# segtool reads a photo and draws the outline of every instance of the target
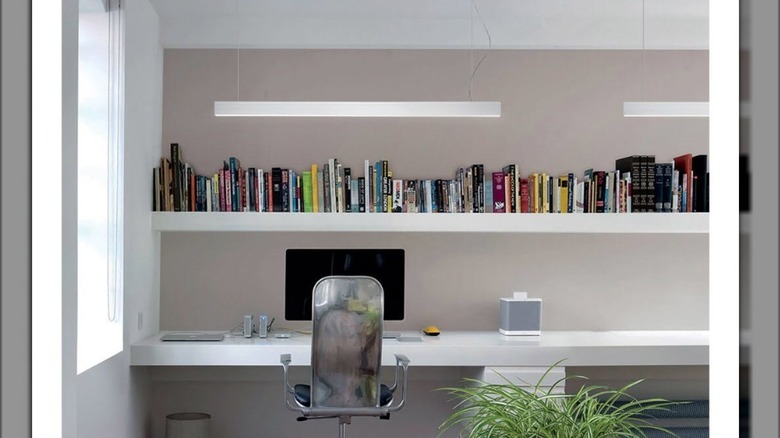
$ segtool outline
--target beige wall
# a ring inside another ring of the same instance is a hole
[[[582,173],[585,168],[612,169],[616,158],[638,153],[654,154],[660,162],[686,152],[707,153],[708,129],[707,119],[623,119],[622,101],[642,99],[642,59],[639,51],[491,51],[478,71],[472,88],[474,100],[502,100],[503,112],[501,119],[265,119],[213,117],[213,101],[236,99],[236,50],[166,50],[164,65],[162,155],[169,156],[169,142],[180,142],[185,157],[200,173],[212,173],[229,156],[237,156],[245,167],[292,167],[300,170],[335,156],[362,175],[362,160],[388,159],[394,175],[403,178],[449,177],[458,166],[481,162],[491,171],[510,162],[519,163],[523,174],[534,171]],[[445,330],[495,330],[499,298],[519,289],[544,299],[544,328],[548,330],[669,329],[708,329],[708,236],[497,235],[483,234],[361,234],[163,233],[161,243],[160,329],[230,329],[247,313],[267,312],[283,324],[284,250],[289,247],[399,247],[407,249],[407,319],[389,327],[408,330],[435,323]],[[241,50],[240,55],[240,99],[249,100],[468,100],[469,51],[451,50]],[[707,51],[649,51],[645,53],[644,92],[645,100],[707,100],[708,60]]]

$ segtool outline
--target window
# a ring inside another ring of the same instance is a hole
[[[77,372],[80,373],[123,350],[122,298],[123,294],[123,121],[123,44],[122,21],[118,0],[107,0],[107,11],[102,0],[80,0],[79,23],[78,80],[78,317]]]

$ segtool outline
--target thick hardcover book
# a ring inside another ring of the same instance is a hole
[[[521,178],[519,182],[520,192],[520,213],[529,213],[530,201],[529,187],[529,183],[528,178]]]
[[[431,204],[430,213],[434,213],[438,212],[438,203],[439,201],[438,196],[438,192],[436,186],[436,180],[428,180],[426,188],[430,194],[431,198]]]
[[[343,168],[344,181],[343,185],[344,189],[344,212],[352,212],[352,183],[351,168]]]
[[[616,170],[619,170],[623,174],[631,174],[632,179],[635,183],[639,181],[641,159],[639,155],[634,155],[616,160],[615,165]],[[634,198],[634,211],[639,211],[640,205],[637,195]]]
[[[337,163],[335,158],[328,159],[328,165],[327,169],[328,175],[328,185],[330,205],[330,212],[338,212],[337,184],[337,170],[336,165]]]
[[[508,177],[509,184],[507,185],[505,181],[506,191],[509,198],[509,203],[507,204],[506,211],[512,213],[518,212],[517,205],[518,194],[516,183],[517,179],[517,175],[516,170],[517,166],[514,164],[510,164],[503,167],[503,171],[504,175]]]
[[[358,177],[358,196],[359,212],[362,213],[366,212],[366,189],[365,185],[366,177]]]
[[[506,205],[505,201],[506,197],[505,188],[504,183],[505,185],[504,172],[493,172],[492,177],[493,213],[506,213]]]
[[[303,211],[308,213],[313,211],[313,200],[314,198],[312,194],[312,175],[311,171],[303,171],[302,178],[302,185],[303,207]]]
[[[392,181],[393,186],[392,192],[393,204],[392,213],[399,213],[403,212],[403,192],[404,194],[403,188],[404,184],[403,180],[397,179]]]
[[[435,212],[439,213],[444,211],[444,201],[442,193],[442,179],[433,180],[433,194],[432,198],[435,205]]]
[[[272,170],[272,184],[273,182],[272,190],[273,210],[271,211],[278,212],[283,212],[282,205],[282,169],[275,166]]]
[[[693,188],[693,173],[692,154],[686,154],[674,158],[674,165],[675,169],[679,170],[681,180],[685,179],[685,184],[682,185],[682,201],[685,205],[683,212],[693,212],[693,205],[689,202]]]
[[[707,196],[708,177],[707,174],[707,154],[702,154],[692,157],[692,169],[697,185],[693,198],[694,200],[693,211],[698,212],[708,212],[709,208]]]
[[[574,174],[570,172],[567,176],[567,184],[568,188],[567,195],[567,213],[573,213],[574,209],[574,195],[575,189]]]

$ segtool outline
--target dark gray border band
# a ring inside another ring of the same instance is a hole
[[[2,347],[0,358],[2,362],[2,416],[0,421],[2,436],[22,437],[31,435],[31,188],[31,2],[2,2],[2,124],[0,128],[2,135],[2,237],[1,271],[2,285],[1,325]]]

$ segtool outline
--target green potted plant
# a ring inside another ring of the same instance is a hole
[[[555,389],[570,379],[586,379],[581,376],[568,376],[557,381],[548,389],[542,389],[541,384],[545,377],[559,362],[547,370],[540,380],[534,385],[520,386],[501,376],[506,381],[499,384],[491,384],[475,379],[465,379],[466,385],[462,387],[449,387],[439,389],[449,392],[457,402],[454,408],[455,412],[439,426],[439,436],[448,430],[461,427],[461,437],[530,438],[591,438],[646,437],[646,431],[652,429],[662,431],[673,437],[677,436],[664,428],[649,423],[653,411],[666,410],[679,403],[657,398],[639,400],[630,396],[628,390],[642,381],[636,381],[618,389],[595,385],[584,385],[574,394],[556,393]]]

